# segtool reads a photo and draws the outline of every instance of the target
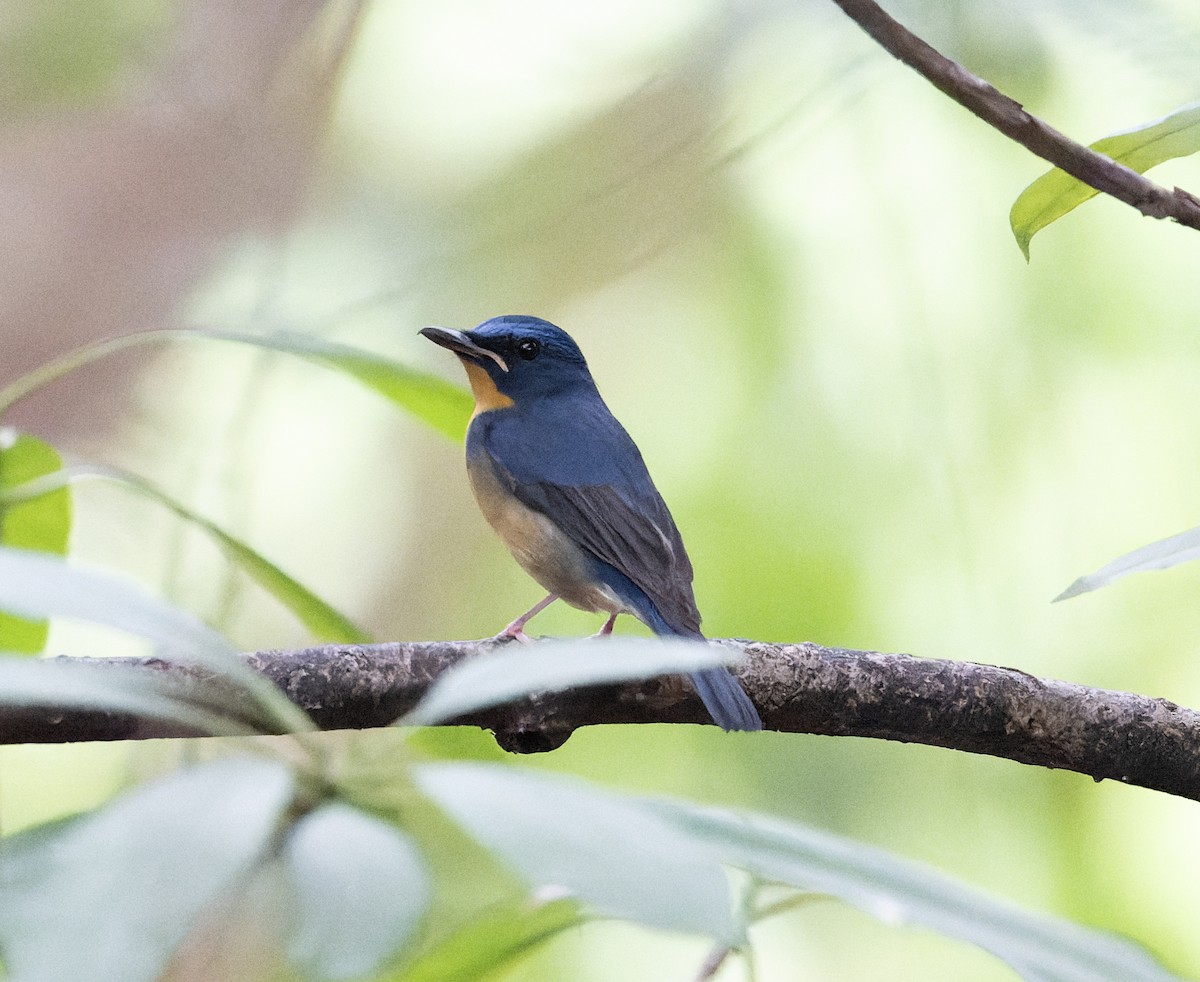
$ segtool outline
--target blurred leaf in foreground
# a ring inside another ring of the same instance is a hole
[[[18,708],[45,707],[61,713],[64,708],[126,714],[169,723],[204,734],[218,736],[250,735],[259,732],[250,723],[239,718],[238,708],[199,703],[185,698],[171,675],[131,665],[107,662],[101,659],[83,660],[20,659],[0,657],[0,705]]]
[[[291,775],[284,765],[243,757],[196,767],[144,787],[85,817],[33,829],[3,841],[0,847],[0,948],[11,976],[24,982],[59,982],[66,979],[103,979],[107,982],[155,982],[199,915],[223,893],[237,888],[266,852],[295,790]]]
[[[383,962],[396,955],[407,942],[429,906],[430,890],[421,855],[404,832],[347,804],[332,801],[303,816],[290,831],[283,852],[294,895],[294,916],[288,946],[290,958],[314,979],[355,979],[377,970]]]
[[[706,844],[714,858],[746,870],[763,880],[836,897],[890,925],[918,924],[985,949],[1013,968],[1025,982],[1179,982],[1133,941],[1054,917],[1033,913],[991,897],[934,870],[858,842],[762,816],[740,815],[672,801],[646,803],[699,844]]]
[[[614,794],[584,782],[485,763],[421,765],[413,773],[419,787],[462,828],[534,888],[559,887],[601,913],[656,927],[708,936],[736,946],[743,939],[734,919],[726,874],[708,851],[637,800]]]
[[[492,764],[419,765],[414,773],[418,786],[462,827],[531,885],[560,888],[597,912],[651,926],[712,937],[737,948],[742,934],[731,914],[731,899],[725,879],[714,875],[723,865],[743,869],[760,881],[835,897],[891,925],[916,924],[982,948],[1015,969],[1026,982],[1179,982],[1134,942],[1054,917],[1033,913],[989,896],[929,868],[857,842],[763,816],[702,808],[678,801],[642,799],[616,794],[576,781]]]
[[[406,725],[432,725],[467,713],[519,699],[539,691],[560,691],[568,688],[614,683],[660,675],[677,674],[733,663],[741,656],[735,649],[711,643],[680,640],[612,637],[601,640],[585,639],[543,642],[532,645],[513,645],[461,663],[434,683],[419,705],[399,723]]]
[[[246,691],[261,712],[263,727],[289,732],[312,730],[313,724],[274,684],[251,669],[223,636],[189,613],[153,596],[135,582],[101,571],[68,565],[63,559],[29,551],[0,547],[0,608],[27,617],[61,616],[111,627],[156,642],[165,658],[201,665],[223,674]]]

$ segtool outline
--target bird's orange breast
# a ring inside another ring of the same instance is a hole
[[[473,416],[488,411],[509,407],[515,402],[509,397],[500,392],[495,383],[484,368],[465,358],[460,358],[465,368],[476,404]]]

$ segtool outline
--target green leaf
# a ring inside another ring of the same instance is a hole
[[[366,385],[452,439],[462,440],[473,404],[470,395],[462,388],[432,374],[407,367],[378,354],[308,335],[286,332],[259,335],[239,332],[190,328],[176,328],[127,335],[87,345],[42,366],[0,389],[0,417],[13,404],[35,391],[62,378],[81,367],[132,347],[175,340],[208,340],[229,341],[291,354],[340,371]]]
[[[534,887],[561,886],[599,912],[656,927],[705,935],[735,946],[741,939],[732,911],[726,874],[710,854],[639,801],[603,791],[579,781],[501,766],[472,763],[421,765],[413,773],[418,786],[463,829]]]
[[[330,342],[314,336],[288,332],[257,335],[218,331],[210,332],[196,331],[197,335],[225,339],[297,355],[349,375],[452,439],[462,441],[473,406],[473,400],[466,390],[435,375],[413,369],[379,355],[349,346]]]
[[[1200,151],[1200,103],[1191,103],[1163,118],[1095,142],[1089,147],[1140,174],[1165,161]],[[1026,259],[1030,257],[1029,245],[1034,234],[1097,194],[1095,189],[1055,167],[1029,185],[1016,199],[1010,212],[1010,225]]]
[[[718,644],[680,640],[608,637],[603,639],[545,642],[532,646],[514,645],[462,663],[438,679],[418,706],[399,722],[404,725],[433,725],[486,707],[503,704],[537,691],[556,691],[574,687],[612,683],[669,674],[678,674],[737,662],[740,653]]]
[[[560,899],[542,903],[525,903],[515,908],[508,905],[490,908],[481,916],[445,937],[407,966],[392,982],[460,982],[467,979],[481,982],[496,972],[511,965],[537,947],[568,929],[581,926],[586,920],[573,900]]]
[[[290,611],[318,641],[363,644],[372,642],[371,637],[346,616],[245,543],[178,503],[164,496],[160,501],[178,515],[207,532],[230,560]],[[142,494],[152,494],[150,490],[142,488]]]
[[[81,479],[102,479],[120,485],[164,507],[180,518],[208,534],[229,560],[292,612],[318,640],[349,643],[369,643],[372,639],[348,618],[241,540],[229,534],[219,526],[189,509],[159,487],[136,475],[118,468],[93,464],[74,464],[7,491],[8,500],[35,501]],[[6,496],[0,492],[0,505]]]
[[[761,879],[835,896],[889,924],[918,924],[985,949],[1011,966],[1027,982],[1180,982],[1131,941],[1050,916],[1034,914],[985,895],[935,871],[864,844],[759,816],[736,815],[674,802],[658,801],[645,804],[715,859],[745,869]]]
[[[0,545],[60,555],[66,554],[71,522],[71,498],[65,487],[31,501],[4,504],[2,499],[5,491],[57,470],[61,465],[60,457],[53,447],[34,437],[0,427]],[[48,633],[48,621],[31,620],[0,612],[0,650],[36,654],[44,649]]]
[[[85,817],[23,832],[0,843],[0,948],[11,977],[26,982],[58,982],[69,979],[103,979],[107,982],[155,982],[199,915],[225,892],[235,889],[267,851],[294,793],[292,777],[285,766],[259,759],[238,758],[196,767],[146,786]]]
[[[1147,545],[1119,557],[1097,571],[1079,578],[1054,599],[1055,603],[1105,586],[1122,577],[1132,573],[1165,569],[1186,562],[1200,558],[1200,526]]]
[[[140,717],[173,723],[211,735],[245,735],[254,732],[247,724],[229,716],[181,698],[171,679],[159,673],[123,664],[38,660],[0,658],[0,704],[16,707],[59,707],[132,714]]]
[[[338,802],[323,805],[297,821],[284,846],[284,857],[296,897],[296,917],[288,942],[289,956],[312,977],[319,979],[347,979],[375,971],[406,944],[428,907],[431,892],[421,857],[409,838],[399,830],[346,804]]]
[[[104,625],[154,641],[168,658],[203,665],[221,673],[242,686],[262,710],[268,723],[286,731],[300,731],[314,728],[312,722],[269,681],[251,669],[221,635],[190,614],[148,594],[140,585],[104,572],[71,566],[61,559],[39,553],[0,547],[0,608],[28,617],[67,617]]]

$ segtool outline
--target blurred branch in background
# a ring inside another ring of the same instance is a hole
[[[1018,670],[972,663],[824,647],[813,643],[787,644],[725,640],[746,657],[738,674],[770,731],[891,739],[1001,757],[1028,764],[1062,769],[1200,800],[1200,714],[1164,700],[1034,677]],[[271,680],[323,730],[387,727],[413,708],[437,678],[462,661],[495,650],[495,640],[323,646],[291,651],[263,651],[246,656],[249,664]],[[612,686],[599,686],[554,693],[463,716],[455,722],[493,730],[504,749],[527,753],[556,748],[580,726],[621,723],[704,723],[709,718],[695,694],[671,677]],[[0,743],[58,743],[193,735],[173,726],[116,714],[54,707],[4,707],[0,709]],[[205,707],[239,698],[206,673],[177,667],[159,659],[59,659],[59,664],[138,666],[160,677],[165,672],[178,683],[178,698]]]
[[[1031,114],[1018,103],[944,55],[901,25],[871,0],[834,0],[837,5],[883,48],[931,82],[938,89],[1013,140],[1084,183],[1131,206],[1149,218],[1170,218],[1192,229],[1200,229],[1200,200],[1180,188],[1169,190],[1145,178],[1140,173],[1074,141]]]
[[[361,12],[359,0],[277,0],[247,5],[227,0],[187,0],[174,11],[172,21],[138,42],[147,50],[124,66],[121,79],[90,108],[43,107],[35,118],[12,122],[0,131],[0,223],[6,231],[0,250],[0,344],[5,354],[1,383],[16,377],[54,355],[93,339],[165,322],[237,236],[285,229],[302,206],[338,79]],[[99,427],[122,414],[71,413],[72,401],[59,396],[21,411],[47,434],[60,425],[78,429],[80,417]]]

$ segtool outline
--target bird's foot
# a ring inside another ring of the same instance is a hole
[[[614,625],[618,615],[613,613],[601,628],[592,638],[601,638],[611,636]]]
[[[514,620],[499,634],[494,637],[497,642],[503,642],[512,639],[524,644],[532,644],[534,640],[524,633],[525,624],[534,616],[558,599],[556,594],[549,594],[532,608]]]

